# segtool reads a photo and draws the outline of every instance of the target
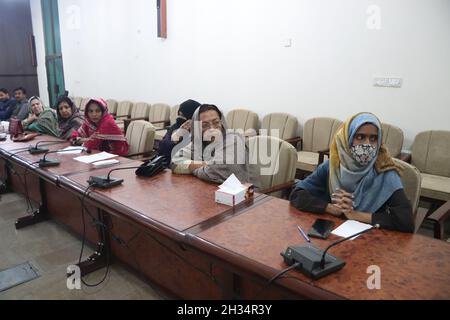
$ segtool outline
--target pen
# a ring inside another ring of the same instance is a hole
[[[306,241],[310,243],[311,241],[310,239],[305,233],[300,226],[297,226],[298,229],[300,233]]]

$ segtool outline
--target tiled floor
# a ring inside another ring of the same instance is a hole
[[[161,298],[150,286],[118,264],[113,264],[105,282],[97,287],[91,288],[82,285],[82,290],[69,290],[66,283],[67,279],[66,275],[67,267],[77,262],[81,247],[81,241],[73,236],[53,221],[48,221],[17,231],[14,226],[15,220],[25,214],[28,207],[22,197],[15,194],[1,195],[0,204],[0,271],[28,261],[38,270],[40,277],[27,283],[19,285],[6,291],[0,292],[0,300],[17,299],[144,299],[154,300]],[[87,283],[95,283],[102,279],[105,273],[105,269],[101,269],[83,278]],[[84,256],[88,256],[93,252],[86,246]]]

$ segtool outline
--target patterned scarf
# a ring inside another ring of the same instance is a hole
[[[401,168],[396,165],[390,155],[387,148],[382,142],[382,136],[381,123],[377,117],[370,113],[360,113],[353,116],[343,124],[336,134],[331,145],[330,151],[329,174],[329,188],[330,194],[334,193],[339,188],[354,194],[355,200],[355,209],[360,211],[374,213],[387,201],[396,190],[403,188],[400,178]],[[351,149],[353,138],[358,130],[365,124],[371,124],[378,128],[378,137],[377,156],[365,166],[361,166],[354,158],[352,154]]]

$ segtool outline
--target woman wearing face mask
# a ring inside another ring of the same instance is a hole
[[[394,162],[382,141],[382,135],[381,124],[377,117],[370,113],[360,113],[347,120],[336,134],[330,148],[330,159],[321,164],[314,173],[298,183],[290,197],[291,204],[299,210],[317,213],[325,213],[371,224],[379,224],[382,228],[407,232],[414,232],[413,216],[411,204],[406,197],[400,177],[401,170]]]
[[[170,127],[167,132],[163,139],[160,141],[158,149],[159,154],[167,157],[169,164],[171,160],[171,154],[174,147],[180,142],[179,138],[176,134],[177,130],[181,128],[189,130],[191,122],[192,117],[195,111],[201,104],[196,101],[191,99],[186,101],[181,104],[178,112],[178,116],[175,124]]]
[[[43,104],[39,97],[34,96],[29,99],[29,104],[31,108],[31,112],[27,119],[23,120],[22,124],[25,130],[37,132],[43,134],[59,137],[59,132],[57,118],[55,112],[49,108],[44,108]]]
[[[215,105],[202,104],[195,112],[192,118],[192,123],[189,130],[184,130],[183,141],[173,149],[172,169],[175,174],[192,174],[205,181],[216,183],[223,183],[233,173],[243,183],[252,183],[256,189],[260,186],[259,177],[256,165],[249,164],[249,156],[244,137],[240,134],[231,132],[227,132],[227,125],[222,113]]]

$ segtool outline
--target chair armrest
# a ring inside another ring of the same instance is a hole
[[[115,120],[119,120],[123,121],[129,118],[129,116],[125,115],[121,116],[115,116],[114,118]]]
[[[285,183],[273,186],[269,188],[259,191],[258,192],[266,194],[268,194],[280,191],[286,191],[283,193],[290,193],[290,192],[295,185],[295,181],[290,181]]]
[[[159,121],[149,121],[153,124],[165,124],[165,126],[167,126],[171,123],[170,122],[169,120],[161,120]]]
[[[319,159],[318,164],[319,165],[323,163],[325,159],[325,156],[328,156],[328,159],[330,155],[330,151],[329,149],[327,150],[318,151],[319,155]]]
[[[434,237],[438,239],[443,239],[444,233],[444,222],[450,215],[450,200],[449,200],[440,207],[429,216],[428,219],[433,221],[435,222],[434,229]]]
[[[411,163],[411,160],[412,158],[410,153],[403,153],[403,152],[397,157],[401,160],[408,163]]]
[[[144,156],[147,158],[138,159],[141,160],[146,159],[150,159],[154,157],[154,156],[157,152],[154,150],[150,150],[152,151],[144,152],[140,153],[130,154],[124,157],[129,158],[139,156]]]
[[[128,118],[123,120],[124,124],[124,130],[125,134],[129,125],[132,121],[141,120],[148,120],[148,118],[144,117],[139,117],[137,118]]]
[[[302,137],[292,137],[294,138],[285,139],[285,141],[290,143],[291,144],[297,149],[297,146],[299,142],[302,144]],[[302,150],[302,145],[301,148]]]

